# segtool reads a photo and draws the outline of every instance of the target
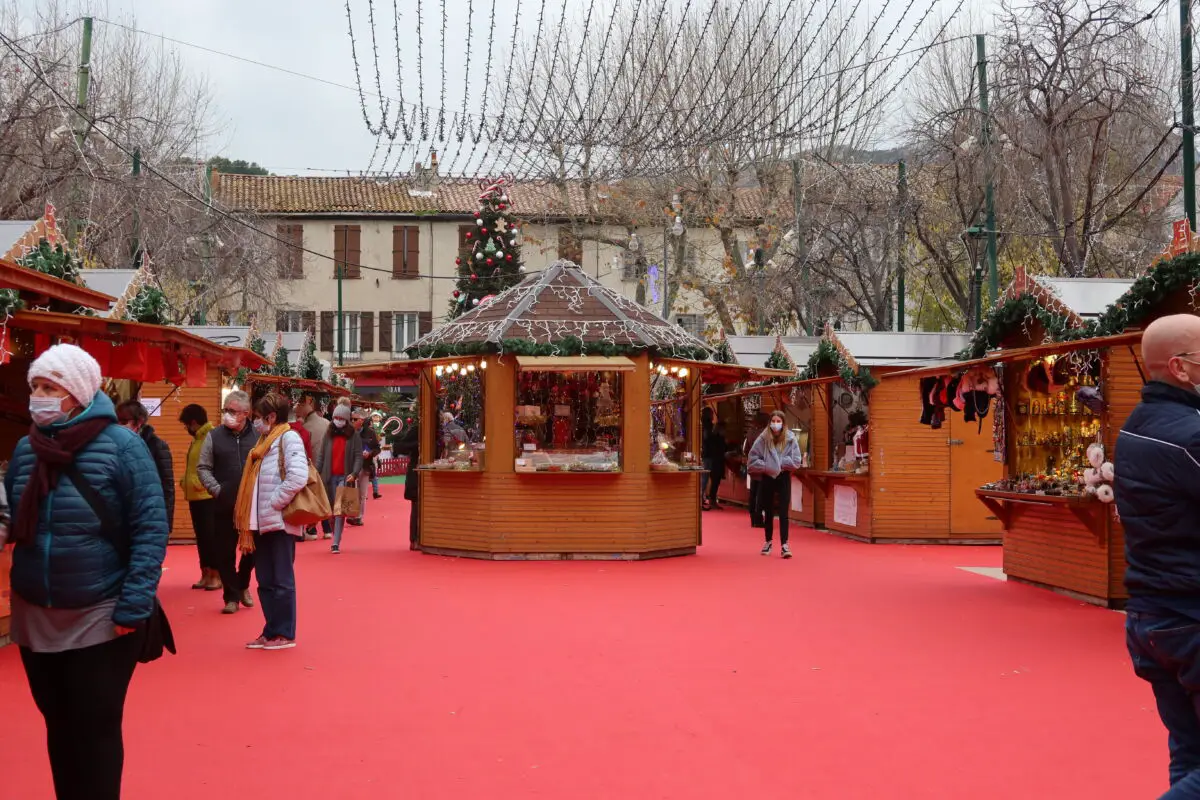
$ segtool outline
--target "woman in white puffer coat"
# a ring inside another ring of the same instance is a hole
[[[303,526],[289,524],[283,520],[283,511],[308,483],[309,462],[302,438],[288,425],[291,402],[281,394],[271,393],[255,402],[253,426],[260,436],[247,461],[240,486],[235,511],[235,520],[239,533],[239,547],[245,552],[257,552],[256,567],[260,605],[265,618],[263,633],[246,646],[251,649],[277,650],[294,647],[296,635],[296,591],[294,565],[296,542],[303,537]]]

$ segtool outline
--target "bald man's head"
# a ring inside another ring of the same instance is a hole
[[[1180,314],[1160,318],[1147,327],[1142,338],[1142,354],[1151,379],[1191,390],[1200,383],[1200,315]]]

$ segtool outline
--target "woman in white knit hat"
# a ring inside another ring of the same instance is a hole
[[[4,483],[11,506],[9,537],[15,544],[12,567],[12,639],[18,646],[33,697],[45,720],[50,764],[58,800],[119,800],[123,762],[122,719],[126,694],[140,651],[145,626],[152,613],[169,533],[163,493],[153,459],[139,436],[118,424],[113,404],[102,391],[99,364],[78,346],[61,344],[50,348],[29,367],[31,429],[14,451]]]

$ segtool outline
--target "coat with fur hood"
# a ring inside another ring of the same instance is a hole
[[[754,476],[776,477],[783,472],[801,468],[801,455],[795,434],[789,430],[784,431],[785,443],[781,452],[773,444],[771,431],[768,426],[755,440],[748,458],[748,472]]]

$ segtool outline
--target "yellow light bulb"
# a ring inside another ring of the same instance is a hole
[[[467,368],[466,368],[468,372],[474,372],[476,368],[475,365],[472,364],[467,366]]]
[[[481,368],[486,370],[488,366],[488,363],[486,359],[481,361],[480,366]]]
[[[435,373],[438,377],[442,376],[444,372],[444,368],[440,365],[438,365],[435,369]]]
[[[686,377],[688,374],[688,369],[686,368],[680,368],[679,373],[678,372],[680,378]]]

